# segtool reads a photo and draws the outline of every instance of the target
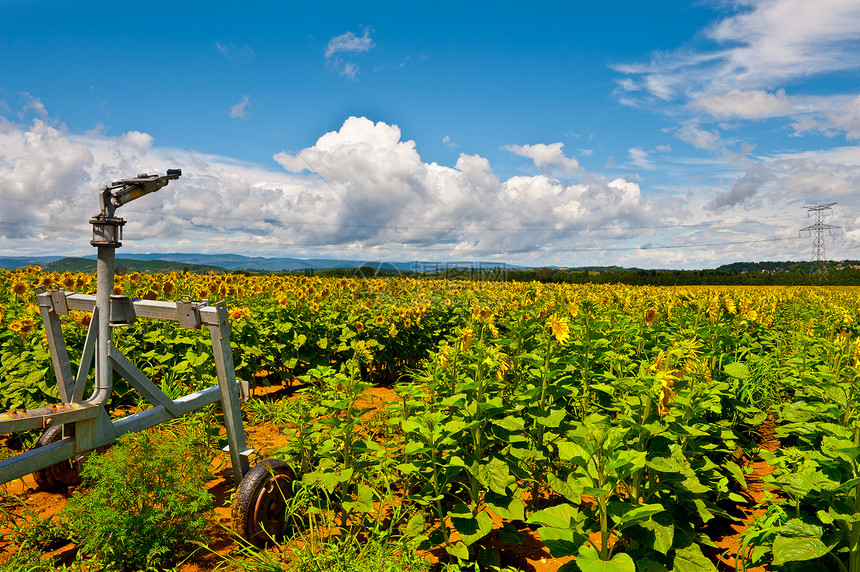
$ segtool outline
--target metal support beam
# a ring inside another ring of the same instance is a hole
[[[207,324],[211,338],[221,396],[221,400],[234,480],[238,485],[244,475],[249,469],[249,461],[248,457],[250,453],[246,446],[240,408],[239,393],[235,376],[235,370],[230,343],[230,329],[226,303],[220,300],[214,307],[217,313],[218,320],[216,324]]]
[[[153,405],[161,405],[174,416],[178,416],[178,412],[174,405],[173,400],[169,398],[166,394],[147,377],[118,350],[113,346],[111,346],[109,356],[114,366],[123,378],[129,381],[130,384]]]
[[[73,401],[82,401],[89,372],[91,368],[98,336],[98,317],[99,313],[98,308],[94,307],[85,342],[75,382],[73,397]]]
[[[43,291],[36,296],[49,345],[49,349],[62,401],[67,403],[73,400],[74,383],[69,359],[66,346],[64,342],[61,324],[59,315],[55,312],[50,293]],[[62,294],[62,291],[56,293]]]

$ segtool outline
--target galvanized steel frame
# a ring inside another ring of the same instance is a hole
[[[90,221],[94,228],[92,245],[98,248],[97,273],[97,294],[93,296],[40,287],[36,294],[62,403],[31,410],[10,411],[0,415],[0,434],[59,425],[74,427],[74,431],[64,432],[63,439],[0,461],[0,485],[63,461],[84,456],[99,447],[111,444],[123,434],[144,430],[213,403],[221,401],[234,479],[237,485],[249,469],[249,456],[254,451],[246,446],[239,402],[248,395],[247,382],[237,381],[230,343],[229,314],[224,300],[211,305],[186,298],[179,302],[144,300],[113,296],[115,249],[120,246],[122,219],[113,216],[116,207],[162,187],[181,175],[181,171],[169,171],[166,177],[139,175],[137,179],[119,181],[102,189],[100,197],[102,212]],[[172,400],[113,345],[112,328],[124,322],[131,323],[136,317],[178,322],[179,327],[195,329],[205,326],[210,333],[218,385]],[[105,407],[112,390],[114,370],[121,375],[154,406],[143,411],[112,421]],[[60,318],[71,311],[87,312],[92,314],[77,374],[73,376]],[[86,383],[94,361],[95,365],[95,386],[91,398],[83,399]],[[115,313],[124,315],[118,322],[111,322]]]

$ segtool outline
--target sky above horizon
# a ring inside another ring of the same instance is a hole
[[[532,265],[707,269],[735,261],[811,260],[814,238],[801,230],[817,223],[806,207],[836,202],[821,222],[841,228],[824,233],[829,260],[860,259],[860,3],[855,0],[622,1],[538,2],[330,3],[124,2],[27,2],[0,0],[0,255],[91,255],[89,218],[98,212],[97,190],[114,180],[181,167],[184,175],[160,191],[116,211],[127,221],[121,253],[182,252],[382,260],[485,261]]]

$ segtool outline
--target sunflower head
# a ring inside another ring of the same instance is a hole
[[[565,319],[560,319],[555,313],[549,317],[549,326],[553,337],[555,338],[556,342],[562,345],[566,344],[569,340],[570,336],[570,329]]]
[[[463,352],[467,352],[471,344],[474,332],[471,328],[466,328],[462,330],[460,338],[461,350]]]
[[[657,312],[655,308],[650,308],[645,312],[644,319],[645,323],[649,326],[655,323],[657,319]]]

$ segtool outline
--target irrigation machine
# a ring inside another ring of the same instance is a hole
[[[54,286],[36,288],[36,294],[62,402],[35,409],[0,412],[0,434],[31,430],[44,430],[33,449],[0,461],[0,485],[32,473],[38,486],[46,490],[57,490],[80,483],[80,464],[95,450],[111,445],[121,435],[145,430],[213,403],[221,403],[233,475],[237,487],[232,508],[233,529],[247,541],[259,545],[282,532],[291,473],[284,462],[267,458],[250,468],[249,460],[254,451],[246,446],[240,406],[248,396],[248,382],[237,380],[231,350],[229,317],[226,302],[194,301],[187,295],[177,302],[140,299],[114,294],[115,270],[115,250],[120,247],[125,220],[115,215],[119,207],[144,195],[157,191],[181,176],[181,169],[170,169],[164,176],[143,174],[113,182],[99,190],[100,212],[88,221],[92,226],[91,245],[97,248],[97,290],[95,296],[76,293]],[[113,344],[113,329],[133,324],[137,318],[177,322],[180,328],[199,329],[205,327],[209,331],[218,384],[173,400]],[[77,372],[73,375],[60,318],[71,311],[86,312],[92,314]],[[112,420],[107,408],[112,393],[115,374],[121,376],[152,405],[146,410]],[[92,394],[84,399],[93,367]]]

